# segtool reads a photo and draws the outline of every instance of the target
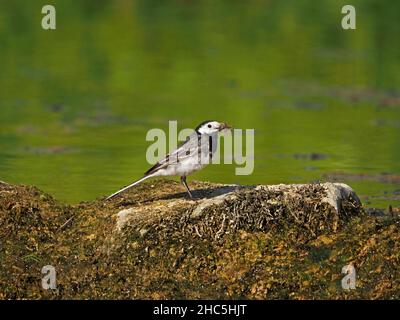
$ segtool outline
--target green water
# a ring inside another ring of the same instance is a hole
[[[168,129],[168,120],[177,120],[180,128],[190,128],[207,119],[219,119],[240,128],[255,128],[255,170],[251,176],[235,176],[234,165],[211,165],[189,178],[216,182],[249,184],[302,183],[335,179],[350,184],[368,205],[382,207],[400,204],[400,1],[351,1],[357,10],[357,29],[345,31],[341,28],[341,8],[348,1],[210,1],[50,1],[57,9],[57,31],[44,31],[41,27],[43,1],[10,1],[0,2],[0,180],[12,183],[33,184],[64,201],[72,203],[107,195],[139,177],[149,168],[144,155],[150,143],[145,140],[146,131],[155,127]]]

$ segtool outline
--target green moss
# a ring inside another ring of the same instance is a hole
[[[67,299],[74,298],[107,299],[161,299],[199,299],[367,299],[400,298],[399,262],[400,256],[400,222],[397,209],[379,217],[367,215],[354,201],[345,202],[338,221],[332,209],[319,202],[323,192],[319,185],[312,185],[304,190],[304,201],[285,203],[282,192],[260,192],[250,189],[238,190],[235,199],[226,199],[222,204],[206,208],[198,218],[191,215],[196,203],[172,194],[180,186],[173,182],[160,180],[140,187],[111,202],[97,201],[66,207],[33,187],[0,185],[0,234],[1,238],[0,265],[0,298]],[[46,291],[40,288],[41,266],[52,264],[57,270],[57,292]],[[357,289],[345,293],[340,284],[342,266],[353,263],[357,271]],[[141,210],[139,215],[127,222],[120,232],[116,231],[116,212],[130,208]],[[209,195],[216,185],[196,182],[195,188]]]

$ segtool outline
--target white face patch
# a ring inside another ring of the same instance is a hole
[[[215,121],[211,121],[202,125],[198,130],[199,133],[202,134],[206,134],[210,135],[218,132],[220,129],[221,124],[219,122]]]

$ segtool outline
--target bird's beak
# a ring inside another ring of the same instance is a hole
[[[219,130],[220,131],[224,130],[225,129],[231,129],[232,127],[225,123],[220,123]]]

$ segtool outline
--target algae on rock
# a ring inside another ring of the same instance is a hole
[[[41,298],[137,299],[181,298],[196,299],[277,299],[400,298],[399,266],[400,252],[399,218],[397,209],[381,216],[367,215],[353,190],[346,185],[329,183],[321,184],[244,187],[197,182],[193,182],[195,201],[187,199],[184,190],[176,181],[156,180],[133,189],[110,201],[99,200],[72,206],[64,205],[33,187],[0,183],[0,299]],[[345,291],[340,285],[342,266],[353,263],[357,271],[357,290]],[[57,290],[47,291],[41,288],[41,267],[52,264],[57,270]]]

